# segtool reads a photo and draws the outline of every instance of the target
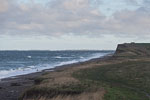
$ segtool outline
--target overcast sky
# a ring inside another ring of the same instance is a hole
[[[0,50],[54,50],[77,49],[115,49],[118,43],[131,42],[150,42],[150,0],[0,0]]]

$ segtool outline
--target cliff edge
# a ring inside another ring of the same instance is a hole
[[[126,43],[122,44],[119,44],[114,55],[116,57],[150,57],[150,43]]]

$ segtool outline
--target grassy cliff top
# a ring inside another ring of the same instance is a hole
[[[116,56],[119,57],[117,56],[122,57],[150,57],[150,43],[126,43],[122,44],[119,44],[114,55],[115,56]]]
[[[75,64],[71,66],[60,69],[58,69],[52,72],[47,72],[43,73],[43,75],[35,79],[35,85],[33,86],[29,89],[23,94],[22,95],[20,100],[150,100],[150,65],[150,43],[127,43],[123,44],[119,44],[115,53],[113,57],[109,57],[104,59],[83,63],[77,64]],[[133,57],[133,59],[129,58]],[[120,59],[115,59],[118,58]]]

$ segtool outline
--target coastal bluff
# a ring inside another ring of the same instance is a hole
[[[118,46],[115,53],[114,52],[114,57],[150,57],[150,43],[126,43],[122,44],[118,44]]]
[[[119,44],[117,48],[115,53],[114,53],[102,58],[93,59],[85,62],[76,63],[57,67],[51,71],[50,69],[40,72],[18,77],[17,79],[13,78],[13,79],[0,84],[1,92],[6,91],[4,94],[0,95],[0,98],[5,97],[8,91],[17,91],[22,91],[17,99],[13,93],[12,97],[15,97],[16,99],[1,99],[3,100],[150,100],[150,63],[150,43],[126,43],[124,44]],[[23,91],[25,87],[27,90]],[[7,88],[3,88],[4,85]],[[22,89],[18,89],[19,86]],[[20,92],[16,92],[17,95]],[[113,56],[117,56],[116,58]]]

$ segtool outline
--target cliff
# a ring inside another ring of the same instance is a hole
[[[114,56],[121,57],[149,57],[150,55],[150,43],[127,43],[123,44],[119,44],[114,55]]]
[[[21,95],[19,100],[150,100],[150,65],[150,52],[150,44],[146,43],[126,43],[124,44],[119,44],[115,53],[114,56],[118,56],[119,59],[111,59],[114,57],[105,57],[101,59],[97,59],[86,62],[76,64],[68,65],[61,67],[55,69],[54,71],[46,72],[43,71],[39,77],[33,78],[34,84],[31,88],[28,89]],[[129,59],[133,57],[136,59]]]

